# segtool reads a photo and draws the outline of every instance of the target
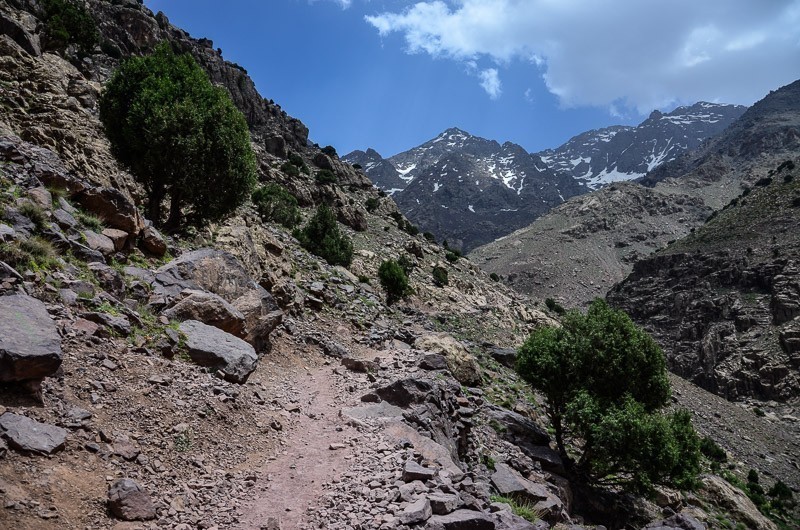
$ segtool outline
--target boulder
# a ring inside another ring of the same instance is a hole
[[[91,249],[101,253],[104,256],[109,256],[115,252],[115,247],[113,241],[104,235],[95,232],[91,230],[85,230],[82,234],[85,240],[87,246]]]
[[[125,248],[129,235],[127,232],[118,229],[112,228],[107,228],[102,231],[102,235],[110,239],[114,246],[115,251],[117,252],[121,251]]]
[[[703,475],[700,479],[702,484],[701,488],[711,503],[723,510],[733,518],[745,524],[748,529],[757,530],[776,530],[777,526],[763,515],[759,511],[753,503],[742,491],[735,488],[722,478],[714,475]]]
[[[131,331],[131,325],[129,319],[123,315],[115,315],[103,312],[90,312],[81,314],[82,318],[110,329],[117,334],[126,337],[130,335]],[[104,335],[108,336],[107,331]]]
[[[76,197],[79,203],[87,210],[103,220],[110,227],[125,231],[130,234],[138,234],[144,226],[143,220],[133,202],[120,191],[114,188],[98,187],[85,190]]]
[[[459,496],[455,494],[441,493],[435,493],[428,496],[429,501],[432,509],[432,513],[438,515],[445,515],[454,511],[458,508],[460,501]]]
[[[56,222],[61,228],[66,229],[71,229],[78,225],[78,221],[74,217],[74,216],[63,209],[57,209],[53,212],[53,216]]]
[[[464,509],[460,509],[446,515],[436,515],[431,517],[425,527],[426,530],[495,530],[496,526],[492,517],[481,512]]]
[[[24,416],[6,412],[0,418],[0,432],[8,441],[11,447],[21,451],[42,454],[51,454],[65,448],[67,431],[62,428],[41,423]]]
[[[446,359],[449,369],[457,381],[465,385],[474,386],[480,385],[481,380],[481,370],[477,361],[458,340],[451,336],[446,334],[428,334],[416,340],[415,347],[418,349],[433,353],[443,355]]]
[[[644,527],[644,530],[705,530],[706,526],[695,518],[687,514],[679,513],[663,520],[651,523]]]
[[[232,306],[241,312],[245,320],[245,325],[248,330],[253,330],[259,323],[263,317],[280,310],[278,304],[269,292],[264,289],[253,289],[246,292],[241,296],[232,301]],[[275,325],[279,324],[281,320],[278,320]]]
[[[424,402],[429,393],[433,390],[433,386],[429,381],[418,379],[406,378],[408,379],[397,380],[386,386],[379,388],[375,391],[382,399],[393,405],[405,408],[412,404],[416,404]]]
[[[504,463],[497,463],[495,466],[495,471],[491,476],[491,482],[499,493],[504,496],[516,498],[522,498],[532,503],[547,499],[550,495],[545,487],[540,484],[534,483],[523,477],[514,469]]]
[[[245,336],[245,316],[233,306],[217,295],[204,291],[187,289],[181,293],[184,297],[171,308],[162,313],[168,318],[181,321],[188,320],[196,320],[217,328],[241,338]]]
[[[51,375],[60,367],[62,360],[61,339],[55,324],[42,302],[27,295],[10,295],[0,297],[0,381],[8,382],[13,381],[38,380]]]
[[[350,357],[344,357],[340,360],[342,365],[349,370],[360,373],[377,373],[379,369],[379,366],[377,362],[357,359]]]
[[[417,480],[424,482],[431,479],[436,476],[438,470],[425,467],[410,459],[404,466],[402,477],[405,482],[411,482]]]
[[[433,353],[429,353],[424,355],[424,356],[419,363],[419,367],[425,370],[444,370],[448,368],[447,362],[446,358],[442,355]]]
[[[112,483],[108,492],[108,506],[113,515],[120,519],[130,521],[155,519],[156,515],[155,507],[148,493],[137,483],[131,479],[127,478],[121,478]]]
[[[423,496],[406,506],[404,510],[398,514],[399,520],[402,524],[409,525],[419,524],[426,521],[431,517],[432,513],[431,505],[427,498]]]
[[[505,366],[513,369],[516,363],[517,355],[518,353],[516,349],[510,348],[490,347],[489,352],[496,361]]]
[[[140,235],[139,243],[141,248],[148,253],[156,257],[161,257],[166,254],[168,247],[166,241],[160,232],[156,228],[151,225],[145,226]]]
[[[168,263],[156,271],[154,289],[157,294],[173,297],[178,295],[184,289],[201,289],[217,294],[230,303],[241,297],[252,290],[266,291],[253,280],[252,280],[240,262],[232,255],[226,252],[207,248],[185,253]]]
[[[274,329],[282,322],[284,314],[279,309],[259,318],[254,327],[250,328],[247,337],[244,339],[255,348],[256,352],[260,355],[268,353],[271,349],[271,343],[269,336]]]
[[[181,323],[179,330],[186,336],[186,345],[189,355],[194,362],[200,365],[216,368],[222,372],[226,380],[237,383],[244,383],[256,367],[258,358],[252,346],[246,342],[232,335],[217,328],[195,320],[188,320]]]
[[[87,263],[88,268],[93,274],[102,288],[117,297],[121,297],[125,290],[125,281],[119,272],[113,268],[103,263],[95,262]]]
[[[544,447],[549,447],[550,437],[546,431],[541,426],[517,413],[497,406],[487,406],[485,412],[491,422],[496,423],[500,428],[497,434],[507,441],[521,448],[527,453],[529,449],[539,446]]]

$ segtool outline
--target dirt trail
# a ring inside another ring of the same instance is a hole
[[[342,406],[350,406],[343,398],[351,397],[338,386],[334,370],[336,363],[312,368],[304,376],[300,372],[294,382],[298,398],[297,402],[287,407],[290,418],[286,423],[286,445],[259,470],[259,482],[262,486],[244,509],[245,514],[237,528],[243,529],[278,528],[277,521],[283,530],[300,528],[306,511],[322,493],[324,483],[331,481],[349,466],[354,449],[347,443],[358,436],[358,432],[345,424],[337,414]],[[331,450],[332,444],[340,444],[345,447]]]

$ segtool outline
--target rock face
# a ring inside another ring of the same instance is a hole
[[[0,418],[0,431],[12,447],[21,451],[42,454],[51,454],[65,448],[67,431],[61,428],[41,423],[24,416],[6,412]]]
[[[155,519],[156,515],[155,508],[149,495],[140,485],[131,479],[125,478],[116,480],[109,488],[108,495],[108,505],[111,512],[117,517],[123,520],[130,521],[142,521]]]
[[[481,370],[477,361],[466,349],[463,345],[452,336],[444,334],[438,335],[426,335],[416,340],[415,347],[419,349],[443,356],[445,357],[448,368],[456,379],[461,383],[467,385],[474,386],[479,384],[481,380]]]
[[[258,359],[252,346],[246,342],[215,327],[210,326],[194,320],[187,320],[181,324],[179,328],[186,338],[186,346],[189,355],[195,363],[217,369],[223,373],[226,380],[237,383],[244,383],[256,367]]]
[[[664,350],[671,370],[705,388],[729,399],[745,397],[781,400],[791,399],[800,393],[800,355],[794,338],[800,313],[800,263],[797,259],[800,249],[800,219],[792,202],[800,193],[800,184],[795,180],[784,181],[788,169],[774,171],[771,183],[758,186],[689,236],[676,242],[663,252],[637,263],[631,275],[609,292],[608,301],[625,310],[655,337]]]
[[[13,381],[38,380],[51,375],[60,367],[62,360],[61,339],[54,323],[42,302],[26,295],[10,295],[0,297],[0,381]]]
[[[732,516],[745,523],[747,527],[756,530],[776,530],[778,526],[761,514],[753,503],[742,491],[735,488],[721,478],[716,476],[706,475],[701,478],[703,490],[708,493],[710,497],[716,505],[722,507]]]

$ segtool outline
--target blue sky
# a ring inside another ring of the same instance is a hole
[[[144,0],[149,9],[165,12],[171,22],[197,37],[211,38],[226,58],[246,68],[264,97],[271,98],[309,127],[312,141],[336,147],[340,154],[371,146],[386,156],[411,148],[454,126],[487,138],[518,143],[532,152],[555,146],[586,130],[616,124],[637,124],[654,108],[665,110],[700,100],[751,104],[769,92],[800,77],[800,0],[702,0],[607,0],[603,2],[568,0],[229,0]]]

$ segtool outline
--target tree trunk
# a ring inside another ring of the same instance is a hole
[[[164,190],[160,187],[156,187],[151,192],[148,199],[147,211],[149,220],[157,227],[161,225],[161,206],[164,196]]]
[[[165,230],[168,232],[175,232],[180,228],[182,217],[181,207],[182,195],[179,190],[172,190],[171,197],[169,217],[165,225]]]

